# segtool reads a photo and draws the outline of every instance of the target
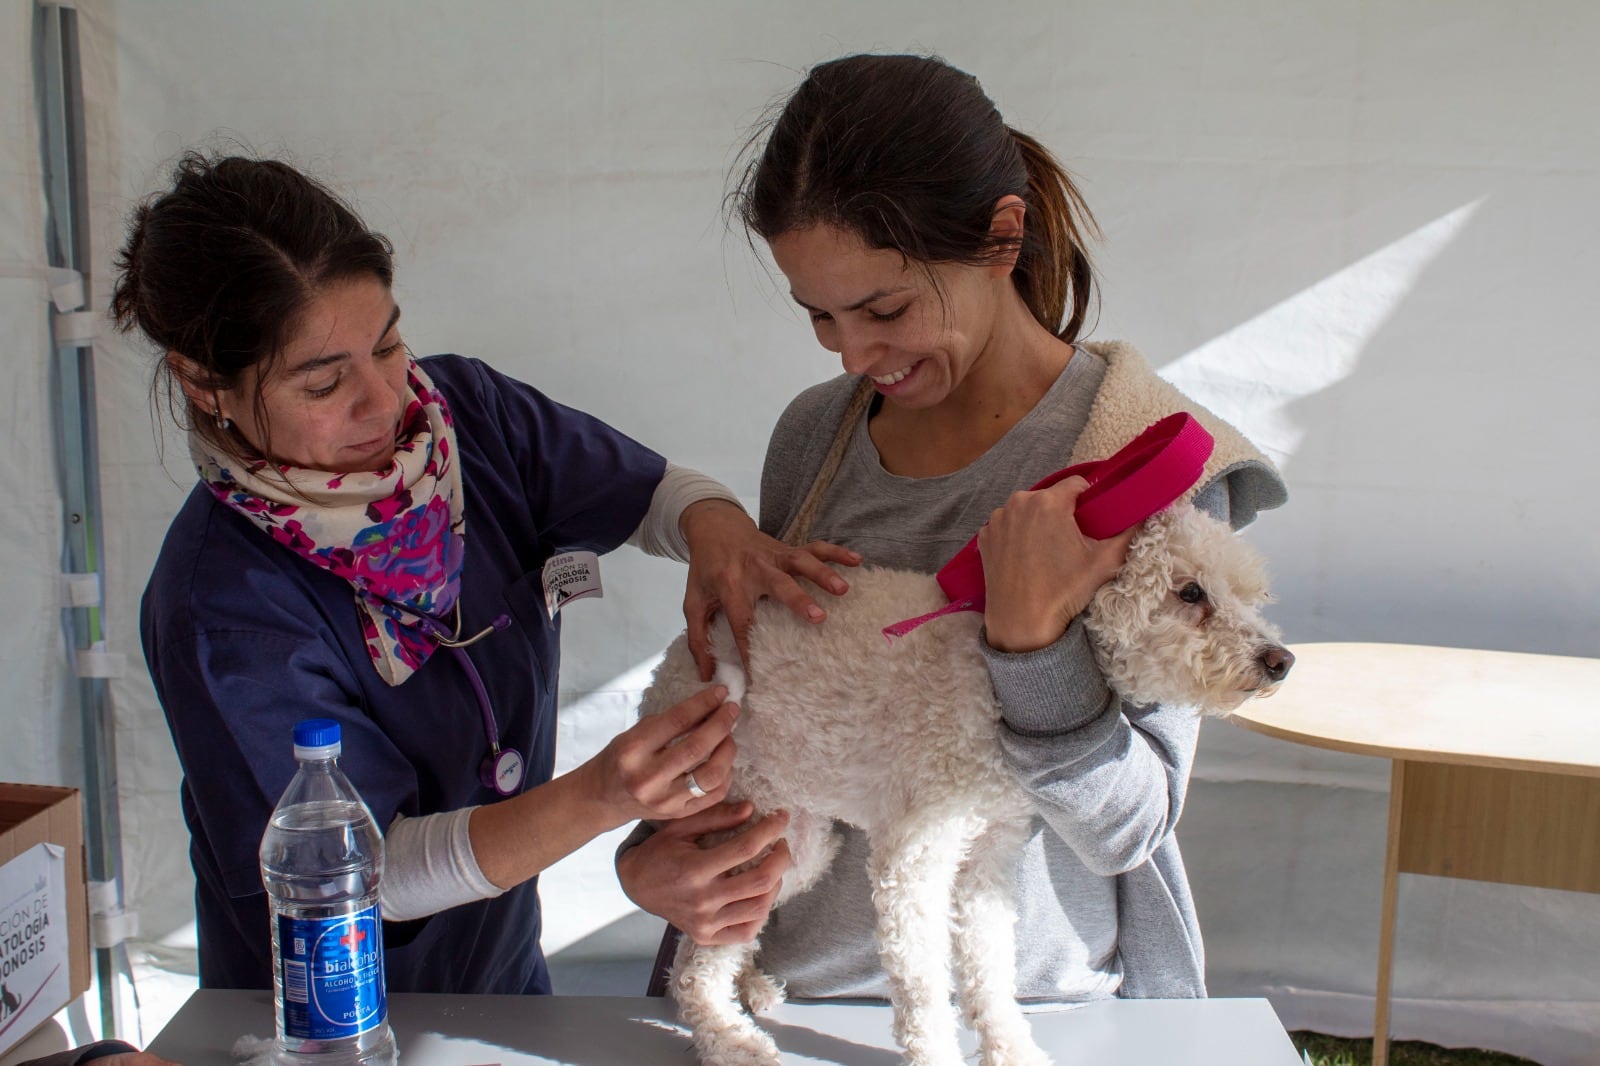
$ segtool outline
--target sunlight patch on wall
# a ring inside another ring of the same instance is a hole
[[[1163,377],[1237,427],[1281,467],[1286,466],[1306,435],[1290,413],[1291,405],[1350,377],[1371,339],[1401,305],[1427,267],[1458,237],[1486,198],[1480,198],[1458,208],[1331,275],[1159,369]]]
[[[639,700],[662,656],[658,653],[590,691],[560,691],[558,699],[556,774],[565,773],[594,755],[615,735],[632,725],[636,719]]]
[[[553,955],[637,911],[618,885],[613,863],[614,851],[632,828],[631,823],[594,839],[541,874],[539,889],[546,920],[541,942],[547,955]],[[563,774],[600,751],[613,737],[635,723],[640,698],[662,656],[658,654],[636,664],[592,691],[561,693],[557,727],[556,774]]]

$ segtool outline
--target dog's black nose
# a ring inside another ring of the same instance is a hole
[[[1273,645],[1268,647],[1260,654],[1259,661],[1265,674],[1272,682],[1280,682],[1286,677],[1295,660],[1295,656],[1287,649],[1280,646]]]

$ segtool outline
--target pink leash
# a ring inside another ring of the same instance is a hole
[[[1107,459],[1077,464],[1051,474],[1033,486],[1031,491],[1043,490],[1073,475],[1083,477],[1090,485],[1077,499],[1075,517],[1081,531],[1092,539],[1105,539],[1127,530],[1172,504],[1198,480],[1215,444],[1212,437],[1192,415],[1180,412],[1154,423],[1122,449]],[[927,622],[955,612],[984,610],[986,589],[976,535],[935,576],[951,603],[936,611],[884,627],[885,638],[902,637]]]

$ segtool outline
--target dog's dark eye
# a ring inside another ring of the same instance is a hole
[[[1196,582],[1189,582],[1178,591],[1179,598],[1186,603],[1198,603],[1205,599],[1205,592]]]

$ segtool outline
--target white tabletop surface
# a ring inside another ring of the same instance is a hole
[[[1253,731],[1322,748],[1417,761],[1600,776],[1600,659],[1400,644],[1362,643],[1311,643],[1292,646],[1297,660],[1281,689],[1269,698],[1248,701],[1231,720]]]
[[[671,1000],[621,997],[560,996],[536,997],[397,994],[390,997],[390,1018],[404,1063],[444,1066],[692,1066],[695,1062],[685,1030],[677,1023]],[[1301,1066],[1301,1061],[1268,1002],[1259,998],[1161,1001],[1117,1000],[1029,1013],[1037,1040],[1059,1065],[1129,1066]],[[889,1034],[890,1010],[882,1004],[790,1003],[762,1020],[780,1046],[785,1064],[837,1063],[846,1066],[896,1066],[900,1058]],[[149,1046],[149,1050],[186,1066],[236,1066],[229,1050],[240,1035],[270,1036],[274,1025],[270,992],[203,989],[193,995]],[[964,1049],[973,1050],[971,1034],[963,1034]]]

